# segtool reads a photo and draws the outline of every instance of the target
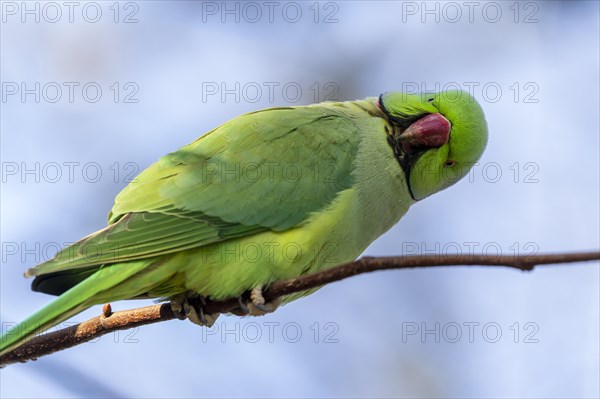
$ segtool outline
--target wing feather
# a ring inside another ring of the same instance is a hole
[[[165,156],[145,170],[118,195],[109,216],[109,226],[64,249],[54,259],[30,269],[26,274],[32,276],[158,256],[267,230],[282,231],[301,224],[310,213],[319,211],[331,203],[338,193],[352,185],[351,172],[361,136],[352,113],[341,106],[322,106],[275,108],[243,115],[224,124],[179,150]]]

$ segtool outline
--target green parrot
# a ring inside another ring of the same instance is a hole
[[[465,176],[482,154],[487,142],[487,128],[482,109],[472,96],[462,91],[414,94],[391,92],[357,101],[327,102],[305,106],[271,108],[242,115],[225,123],[178,150],[161,158],[145,170],[118,194],[108,217],[108,226],[63,249],[53,259],[27,270],[25,276],[34,278],[32,290],[60,296],[0,338],[0,355],[14,349],[34,336],[94,305],[124,299],[155,298],[170,300],[174,309],[199,324],[211,325],[215,315],[207,315],[187,302],[192,296],[220,300],[252,295],[239,307],[254,316],[273,311],[281,300],[266,304],[260,290],[278,280],[288,279],[354,260],[377,238],[399,221],[412,204],[450,186]],[[306,292],[283,298],[284,303],[300,297]]]

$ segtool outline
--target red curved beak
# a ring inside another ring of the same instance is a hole
[[[436,113],[434,114],[429,114],[410,125],[401,135],[397,137],[397,140],[408,143],[414,146],[425,147],[439,147],[448,142],[451,126],[450,121],[440,114]]]

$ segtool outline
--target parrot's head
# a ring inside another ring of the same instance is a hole
[[[486,123],[482,109],[471,95],[463,91],[444,91],[437,93],[408,94],[400,92],[385,93],[380,96],[377,104],[393,127],[393,131],[389,132],[388,139],[405,174],[411,195],[415,201],[420,200],[452,185],[465,176],[482,155],[487,142],[488,133]]]

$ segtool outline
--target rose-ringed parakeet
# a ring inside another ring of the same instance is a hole
[[[173,307],[199,322],[210,323],[200,309],[190,308],[185,298],[200,296],[218,300],[239,297],[248,290],[253,292],[248,305],[251,314],[272,310],[260,295],[260,289],[277,280],[287,279],[354,260],[377,238],[398,222],[412,204],[457,182],[481,156],[487,141],[487,128],[482,110],[473,97],[463,91],[447,91],[438,93],[411,94],[392,92],[358,101],[328,102],[305,106],[271,108],[242,115],[214,129],[190,144],[159,159],[119,193],[109,214],[107,226],[59,252],[53,259],[28,270],[26,276],[33,277],[32,290],[60,296],[0,338],[0,354],[13,349],[39,333],[96,304],[131,298],[160,298],[172,300]],[[283,298],[288,302],[300,295]]]

